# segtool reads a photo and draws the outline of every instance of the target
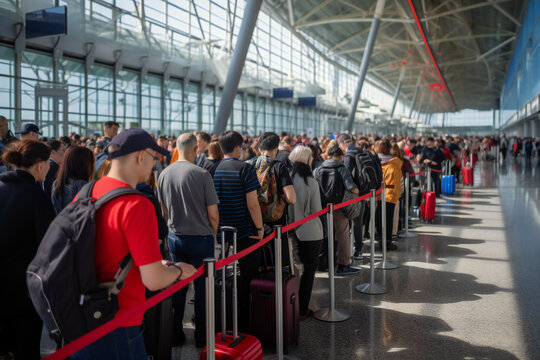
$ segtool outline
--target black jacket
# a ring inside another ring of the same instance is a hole
[[[439,148],[435,147],[429,148],[426,146],[422,149],[420,163],[423,164],[424,160],[428,159],[437,163],[437,165],[429,164],[428,164],[431,169],[441,170],[442,168],[441,164],[445,159],[444,153]]]
[[[1,139],[0,142],[1,144],[6,146],[12,142],[18,140],[13,134],[10,129],[9,131],[8,129],[8,133],[6,137]]]
[[[49,159],[50,167],[43,184],[45,193],[48,199],[51,199],[52,188],[53,184],[56,179],[58,173],[59,167],[59,166],[53,159]]]
[[[14,301],[26,296],[27,291],[26,282],[26,268],[35,255],[41,240],[55,216],[54,210],[50,201],[30,173],[19,170],[0,173],[0,282],[4,289],[9,289],[10,298]]]

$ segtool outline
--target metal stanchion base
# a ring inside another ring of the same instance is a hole
[[[339,322],[344,321],[350,318],[350,314],[348,312],[341,310],[334,309],[332,310],[329,308],[325,308],[315,312],[314,317],[319,320],[327,322]]]
[[[376,262],[375,267],[376,269],[385,270],[390,270],[397,269],[399,266],[389,261],[382,261],[377,263]]]
[[[357,285],[355,289],[359,292],[367,294],[375,295],[384,294],[388,292],[390,290],[383,285],[375,283],[374,284],[368,283]]]
[[[409,232],[405,232],[399,235],[401,236],[399,237],[404,238],[412,238],[417,237],[417,234]]]

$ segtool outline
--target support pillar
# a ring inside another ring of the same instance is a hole
[[[214,126],[213,134],[219,134],[226,130],[228,120],[236,94],[250,44],[260,9],[262,4],[262,0],[248,0],[246,6],[236,45],[228,72]]]
[[[402,84],[402,80],[404,76],[405,72],[405,68],[406,67],[402,66],[398,83],[396,87],[396,88],[394,96],[393,103],[390,114],[390,118],[394,118],[393,117],[399,96]]]
[[[371,55],[373,50],[376,38],[384,8],[385,2],[387,0],[377,0],[375,12],[366,44],[364,51],[356,89],[351,106],[350,112],[344,129],[351,132],[360,95],[367,72]]]

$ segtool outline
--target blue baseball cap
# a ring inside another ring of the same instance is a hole
[[[112,159],[149,148],[165,156],[169,154],[167,150],[159,146],[145,130],[138,128],[132,128],[122,132],[117,135],[110,141],[109,146],[112,145],[117,148],[111,152],[109,148],[109,157]]]
[[[38,126],[34,124],[25,124],[23,128],[18,132],[15,133],[23,135],[27,134],[31,132],[34,132],[41,135],[41,134],[40,130]]]

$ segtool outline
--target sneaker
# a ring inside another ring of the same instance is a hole
[[[396,250],[398,249],[397,245],[396,245],[392,243],[389,244],[388,243],[386,247],[387,251],[391,251]]]
[[[355,251],[353,256],[354,260],[363,260],[362,251],[358,250]]]
[[[338,265],[338,268],[335,275],[342,276],[354,274],[360,272],[360,269],[354,268],[349,265],[346,266]]]

